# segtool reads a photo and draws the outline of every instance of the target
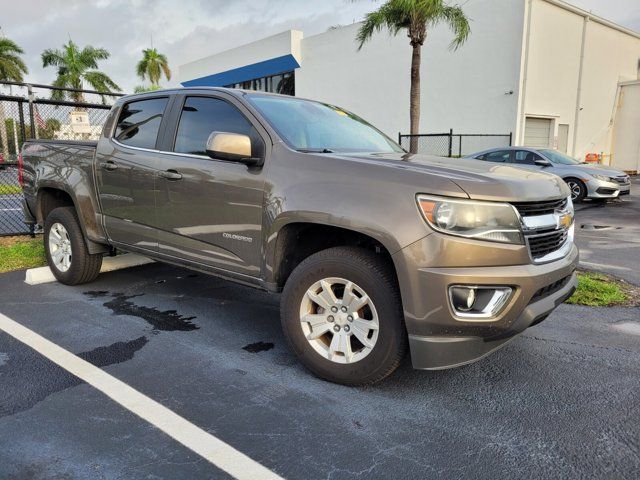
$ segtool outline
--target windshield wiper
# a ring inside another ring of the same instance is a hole
[[[310,148],[306,149],[302,148],[300,149],[296,149],[296,151],[304,153],[335,153],[331,150],[327,148]]]

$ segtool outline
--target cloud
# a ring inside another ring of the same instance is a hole
[[[132,91],[134,86],[142,83],[135,75],[135,65],[140,58],[142,49],[152,45],[167,55],[176,78],[167,85],[177,85],[177,71],[180,64],[293,28],[302,30],[308,35],[320,32],[335,24],[349,24],[362,18],[364,13],[376,7],[370,2],[351,2],[344,0],[326,0],[322,2],[305,2],[293,0],[239,0],[231,2],[224,0],[187,0],[179,1],[161,0],[155,1],[95,0],[88,2],[77,0],[28,0],[21,2],[12,2],[3,8],[1,21],[4,33],[18,43],[25,51],[25,60],[29,68],[29,81],[36,83],[51,83],[56,73],[54,68],[42,69],[40,55],[45,48],[58,48],[71,37],[79,46],[90,45],[105,48],[111,52],[111,57],[100,64],[100,68],[108,74],[127,92]],[[25,11],[34,12],[25,16]]]
[[[177,85],[178,65],[292,28],[301,30],[308,36],[324,31],[332,25],[349,24],[362,19],[365,13],[378,7],[381,2],[338,0],[309,1],[295,0],[94,0],[23,0],[19,2],[3,2],[0,20],[4,33],[25,49],[25,59],[30,71],[28,78],[33,83],[51,83],[55,77],[55,68],[42,69],[40,55],[45,48],[58,48],[70,38],[82,46],[88,44],[111,51],[111,57],[99,65],[110,76],[128,93],[141,82],[135,75],[135,65],[141,56],[141,49],[149,47],[153,37],[153,45],[167,55],[177,77],[167,85]],[[573,4],[633,29],[640,30],[640,6],[636,0],[572,0]]]

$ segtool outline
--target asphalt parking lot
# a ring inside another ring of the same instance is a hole
[[[24,271],[0,275],[0,313],[92,364],[286,479],[392,478],[637,478],[640,467],[640,308],[591,308],[562,305],[547,319],[481,362],[453,370],[433,372],[413,371],[407,359],[395,375],[373,388],[348,388],[324,382],[307,373],[288,350],[279,326],[279,297],[169,266],[154,264],[103,274],[89,286],[69,287],[55,283],[32,286],[23,284]],[[230,478],[224,471],[30,347],[0,330],[0,479]],[[631,233],[624,241],[630,250],[605,248],[607,239],[613,244],[626,229],[578,229],[578,238],[591,264],[633,267],[637,259],[623,259],[638,246]],[[577,224],[618,224],[638,228],[629,211],[637,207],[636,196],[605,208],[584,204],[577,215]]]
[[[586,202],[577,206],[576,223],[577,228],[576,237],[580,249],[581,267],[615,275],[640,286],[640,177],[632,178],[631,195],[621,197],[617,200],[605,203],[595,202]]]

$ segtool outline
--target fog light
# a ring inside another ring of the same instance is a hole
[[[476,287],[451,287],[451,300],[455,310],[463,312],[466,312],[471,310],[475,301],[476,295]]]
[[[496,316],[501,310],[510,298],[512,291],[512,287],[497,287],[475,286],[455,285],[449,287],[449,297],[452,308],[456,316],[469,319],[487,319]]]

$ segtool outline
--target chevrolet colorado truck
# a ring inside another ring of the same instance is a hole
[[[578,252],[574,242],[573,208],[568,187],[559,177],[510,165],[409,154],[381,132],[352,113],[329,104],[287,96],[218,88],[183,88],[122,97],[113,105],[99,142],[31,140],[23,146],[24,213],[27,223],[43,225],[47,261],[59,282],[72,285],[93,281],[98,276],[103,256],[117,250],[141,253],[151,258],[273,292],[281,292],[281,325],[292,350],[309,370],[324,379],[349,385],[373,384],[394,371],[409,349],[415,369],[442,369],[463,365],[484,357],[527,328],[542,321],[575,290]]]

